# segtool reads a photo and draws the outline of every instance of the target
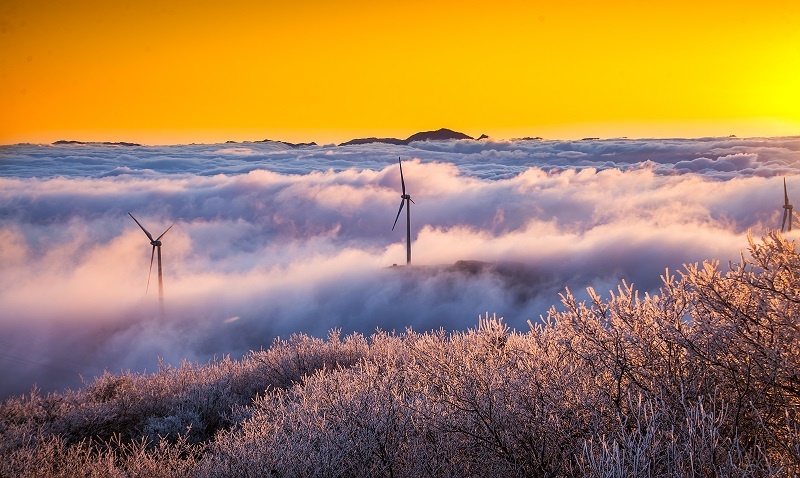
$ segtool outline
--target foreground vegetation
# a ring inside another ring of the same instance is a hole
[[[774,232],[760,242],[750,241],[749,254],[724,270],[715,262],[685,266],[677,276],[667,274],[658,296],[640,295],[624,282],[607,300],[590,291],[590,300],[580,303],[568,290],[562,297],[563,307],[551,309],[545,321],[524,333],[510,331],[499,318],[481,317],[476,328],[465,331],[341,336],[336,330],[325,340],[298,334],[237,361],[226,359],[207,365],[164,366],[155,374],[102,375],[81,390],[44,395],[36,391],[0,405],[0,476],[595,476],[797,476],[800,472],[800,281],[800,257],[795,245]]]

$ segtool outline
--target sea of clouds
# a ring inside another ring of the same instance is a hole
[[[295,148],[276,142],[166,146],[85,145],[0,145],[0,397],[27,392],[35,383],[45,391],[77,386],[105,370],[154,371],[160,359],[175,364],[183,360],[204,362],[227,354],[236,357],[298,331],[322,337],[332,328],[352,331],[458,329],[476,326],[478,314],[495,313],[516,329],[527,330],[527,320],[538,321],[568,285],[574,292],[592,286],[605,295],[624,279],[645,291],[657,291],[666,268],[676,272],[682,264],[713,258],[738,262],[749,229],[757,237],[781,225],[784,176],[792,199],[800,193],[800,137],[561,141],[472,141],[418,142],[407,145],[314,146]],[[159,313],[156,266],[146,295],[151,245],[126,213],[132,212],[155,237],[177,220],[163,241],[165,309]],[[411,209],[414,268],[390,267],[405,262],[405,212],[391,231],[400,201],[398,157],[402,157],[407,188],[415,202]]]

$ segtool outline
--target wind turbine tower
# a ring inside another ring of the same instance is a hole
[[[784,179],[784,186],[785,202],[783,206],[784,211],[782,225],[781,230],[783,233],[786,228],[788,218],[788,229],[789,233],[792,229],[793,215],[793,206],[789,202],[788,194],[786,185],[785,176]]]
[[[410,195],[406,193],[406,190],[403,175],[401,158],[397,158],[400,165],[401,181],[402,192],[401,197],[401,203],[392,230],[394,230],[404,205],[406,206],[407,216],[407,265],[411,265],[411,238],[410,215],[410,203],[414,203]]]
[[[150,267],[148,277],[146,292],[149,288],[150,277],[152,272],[153,261],[156,250],[158,251],[158,271],[159,293],[159,298],[161,310],[163,314],[163,302],[164,298],[163,289],[162,259],[161,248],[162,244],[161,240],[174,225],[174,221],[158,238],[154,239],[152,235],[145,229],[133,215],[129,212],[130,217],[136,222],[150,240],[152,247]]]

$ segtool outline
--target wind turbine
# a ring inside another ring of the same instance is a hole
[[[398,157],[398,161],[400,165],[401,181],[402,190],[400,207],[397,214],[392,230],[396,227],[397,222],[402,211],[404,204],[406,205],[407,217],[407,265],[410,265],[411,261],[411,238],[410,215],[410,203],[414,203],[409,194],[406,194],[406,190],[402,170],[402,163]]]
[[[783,206],[784,211],[782,225],[781,230],[783,233],[786,228],[787,222],[788,218],[788,229],[789,233],[792,229],[793,215],[793,207],[789,202],[788,194],[786,185],[785,176],[784,179],[784,183],[785,203]]]
[[[161,248],[162,244],[161,240],[174,225],[174,221],[158,238],[153,239],[152,235],[145,229],[133,215],[129,212],[130,217],[136,222],[150,240],[152,247],[150,267],[148,277],[146,292],[149,288],[150,276],[152,272],[153,260],[157,248],[158,251],[158,268],[159,290],[159,298],[162,310],[163,312],[163,284]]]

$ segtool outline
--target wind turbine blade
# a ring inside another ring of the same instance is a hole
[[[410,202],[415,204],[415,203],[409,196],[409,200]]]
[[[402,193],[404,196],[406,193],[406,192],[403,175],[402,167],[402,163],[399,157],[398,159],[400,166],[401,179]]]
[[[153,262],[155,251],[156,246],[152,246],[151,258],[150,267],[149,269],[147,285],[146,290],[146,295],[149,289],[149,284],[152,271]]]
[[[151,241],[153,241],[153,237],[152,236],[139,222],[129,211],[129,216],[135,221]]]
[[[786,185],[785,176],[784,179],[784,185],[785,201],[785,205],[789,205],[789,201],[787,189]]]
[[[396,219],[392,228],[393,231],[398,221],[400,214],[402,211],[404,204],[404,200],[401,199],[401,202],[400,207],[397,214]]]
[[[174,221],[168,228],[168,229],[161,234],[156,240],[157,241],[158,241],[169,232],[170,229],[175,225],[176,221]]]

